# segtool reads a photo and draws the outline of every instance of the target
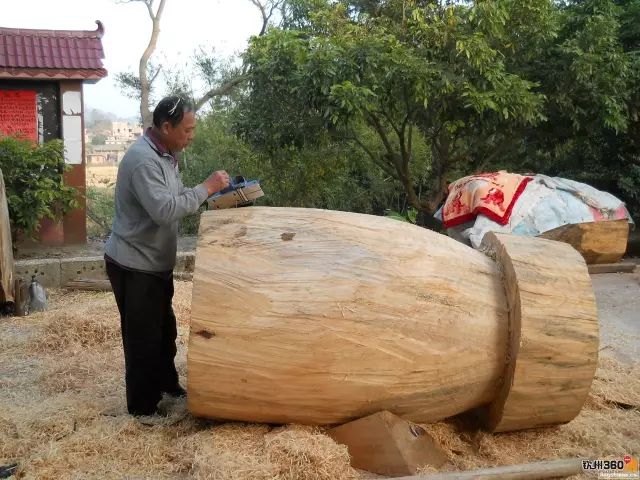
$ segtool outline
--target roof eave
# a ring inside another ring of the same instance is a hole
[[[0,79],[13,79],[36,80],[79,80],[88,83],[95,83],[108,75],[107,69],[40,69],[18,68],[12,68],[0,67]]]
[[[25,35],[32,36],[55,37],[84,38],[102,39],[105,30],[104,26],[100,20],[96,20],[97,28],[98,29],[89,31],[83,30],[58,30],[36,29],[0,27],[0,34],[9,35]]]

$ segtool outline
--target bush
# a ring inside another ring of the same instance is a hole
[[[234,134],[232,127],[233,112],[215,111],[199,121],[197,134],[193,143],[184,154],[180,164],[184,185],[192,186],[202,181],[213,171],[223,169],[228,171],[230,175],[242,175],[249,179],[259,179],[265,195],[257,201],[257,205],[321,208],[382,215],[391,205],[400,210],[405,202],[400,184],[386,175],[376,166],[371,164],[361,149],[347,144],[328,141],[325,145],[305,148],[286,147],[270,152],[253,150],[247,143]],[[180,234],[196,234],[198,227],[199,213],[182,220]],[[415,178],[421,178],[418,171]]]
[[[7,137],[0,137],[0,166],[5,182],[12,236],[14,244],[19,234],[33,238],[38,231],[41,219],[48,218],[56,221],[79,204],[76,200],[77,190],[64,184],[63,175],[66,168],[64,161],[64,148],[62,140],[54,140],[41,145],[34,145],[30,141]]]
[[[114,215],[115,213],[114,188],[88,187],[86,194],[87,203],[88,235],[90,237],[106,238],[110,235]]]
[[[261,171],[257,166],[258,161],[256,155],[242,142],[229,132],[227,115],[220,112],[215,112],[200,120],[198,124],[198,132],[191,146],[181,157],[180,168],[184,186],[192,187],[204,181],[214,170],[226,170],[231,176],[242,175],[249,179],[262,178]],[[196,214],[184,218],[180,224],[180,235],[193,235],[197,233],[200,213],[207,208],[203,206]]]

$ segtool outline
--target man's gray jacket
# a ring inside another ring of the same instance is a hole
[[[178,225],[181,218],[196,212],[201,204],[206,200],[208,193],[204,185],[199,185],[192,189],[184,187],[178,170],[171,155],[162,153],[156,148],[151,139],[144,135],[129,148],[119,165],[115,190],[115,214],[111,235],[106,244],[105,251],[106,255],[123,267],[137,270],[153,272],[168,272],[175,267],[176,258]]]

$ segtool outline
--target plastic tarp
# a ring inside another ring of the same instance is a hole
[[[632,224],[634,224],[623,202],[611,194],[596,189],[586,184],[566,179],[535,174],[514,205],[508,224],[500,225],[480,213],[475,219],[446,230],[449,236],[478,249],[485,234],[490,231],[516,234],[526,236],[535,236],[563,225],[590,222],[626,219]],[[442,207],[434,216],[442,222]]]

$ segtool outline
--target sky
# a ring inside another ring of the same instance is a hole
[[[124,3],[115,0],[0,0],[0,27],[50,29],[93,30],[97,28],[94,20],[101,20],[106,30],[102,39],[105,55],[104,63],[109,75],[94,85],[85,85],[85,108],[95,108],[113,113],[124,118],[137,116],[139,111],[138,102],[125,97],[115,83],[115,76],[118,72],[127,71],[137,72],[139,59],[149,41],[151,24],[146,7],[142,2]],[[213,49],[223,56],[228,57],[245,50],[249,37],[258,33],[262,24],[260,13],[248,0],[167,0],[161,22],[161,32],[154,57],[157,61],[170,67],[182,66],[195,50],[202,46],[209,50]]]

